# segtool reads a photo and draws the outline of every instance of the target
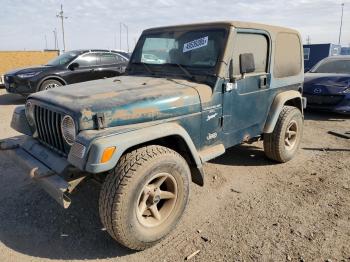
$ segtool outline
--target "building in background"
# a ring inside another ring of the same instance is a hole
[[[24,67],[28,67],[38,65],[46,64],[50,60],[59,55],[59,50],[45,50],[43,51],[0,51],[0,85],[3,85],[4,81],[3,80],[3,75],[7,72],[16,69]]]
[[[350,55],[350,46],[348,47],[342,47],[341,50],[341,55]]]
[[[336,55],[340,55],[341,51],[341,47],[342,46],[329,43],[325,44],[308,44],[303,46],[304,52],[304,66],[305,72],[309,71],[311,68],[321,60],[326,57]]]

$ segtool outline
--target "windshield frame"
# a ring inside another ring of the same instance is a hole
[[[324,64],[329,62],[333,62],[346,61],[350,64],[350,55],[349,58],[339,58],[341,59],[333,58],[327,58],[320,61],[309,70],[309,73],[316,73],[333,74],[350,74],[350,70],[349,72],[317,72],[317,68],[318,69]]]
[[[138,41],[133,52],[128,66],[127,71],[130,72],[134,71],[136,65],[145,64],[152,69],[152,73],[161,76],[171,75],[172,76],[174,75],[174,71],[169,69],[176,69],[176,73],[183,76],[186,75],[178,66],[179,63],[169,63],[167,62],[158,64],[154,63],[147,63],[141,62],[142,54],[142,50],[146,39],[149,37],[165,34],[174,34],[178,32],[183,32],[184,35],[188,32],[201,32],[220,31],[224,33],[223,40],[217,56],[217,59],[214,66],[198,65],[192,65],[184,64],[180,63],[180,67],[181,66],[187,69],[191,74],[196,75],[202,75],[204,74],[212,76],[217,76],[219,72],[219,68],[225,56],[226,47],[230,35],[230,31],[228,27],[220,26],[211,27],[210,25],[205,27],[201,26],[202,27],[193,27],[189,28],[183,27],[176,27],[164,28],[161,30],[147,30],[143,32]],[[135,70],[139,72],[141,70]],[[148,73],[145,70],[144,73]],[[177,67],[174,67],[175,64]]]

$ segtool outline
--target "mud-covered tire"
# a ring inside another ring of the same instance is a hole
[[[299,148],[303,130],[303,119],[301,111],[298,108],[290,106],[284,106],[280,114],[277,122],[273,132],[264,134],[264,150],[267,157],[275,161],[283,163],[288,161],[292,159],[295,155]]]
[[[49,80],[45,80],[40,86],[39,91],[42,91],[52,89],[57,87],[62,86],[62,83],[56,80],[51,79]]]
[[[151,145],[134,150],[122,156],[114,170],[108,174],[102,186],[99,201],[99,209],[101,221],[110,235],[121,244],[133,250],[142,250],[154,245],[167,235],[176,225],[184,212],[189,196],[189,192],[190,170],[185,159],[176,152],[168,148],[161,146]],[[158,207],[158,215],[154,215],[154,206]],[[166,196],[169,199],[161,199]],[[163,192],[168,192],[165,196]],[[162,183],[159,181],[165,179]]]

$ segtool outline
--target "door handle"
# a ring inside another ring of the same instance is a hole
[[[267,75],[263,75],[261,76],[260,77],[260,88],[263,89],[268,87],[267,79]]]
[[[90,72],[95,72],[95,69],[90,69]]]

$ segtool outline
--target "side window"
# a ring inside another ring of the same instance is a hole
[[[267,37],[261,34],[247,33],[238,33],[235,40],[234,53],[233,61],[234,63],[234,74],[239,76],[240,72],[240,68],[239,61],[240,54],[247,53],[252,53],[254,57],[255,67],[255,71],[253,72],[260,73],[267,72],[268,47],[268,41]]]
[[[302,72],[302,66],[301,42],[298,35],[293,33],[287,33],[283,32],[278,34],[276,40],[275,56],[274,67],[274,76],[277,78],[282,78],[286,77],[295,76]]]
[[[77,58],[77,59],[74,61],[78,63],[80,67],[84,67],[95,66],[97,62],[97,58],[96,54],[92,53],[87,53],[89,54],[85,54]]]
[[[99,64],[102,65],[107,65],[116,64],[118,62],[115,54],[113,53],[100,53],[99,55],[100,59]]]
[[[122,63],[128,62],[127,59],[126,59],[120,55],[118,54],[116,54],[116,56],[117,62]]]

